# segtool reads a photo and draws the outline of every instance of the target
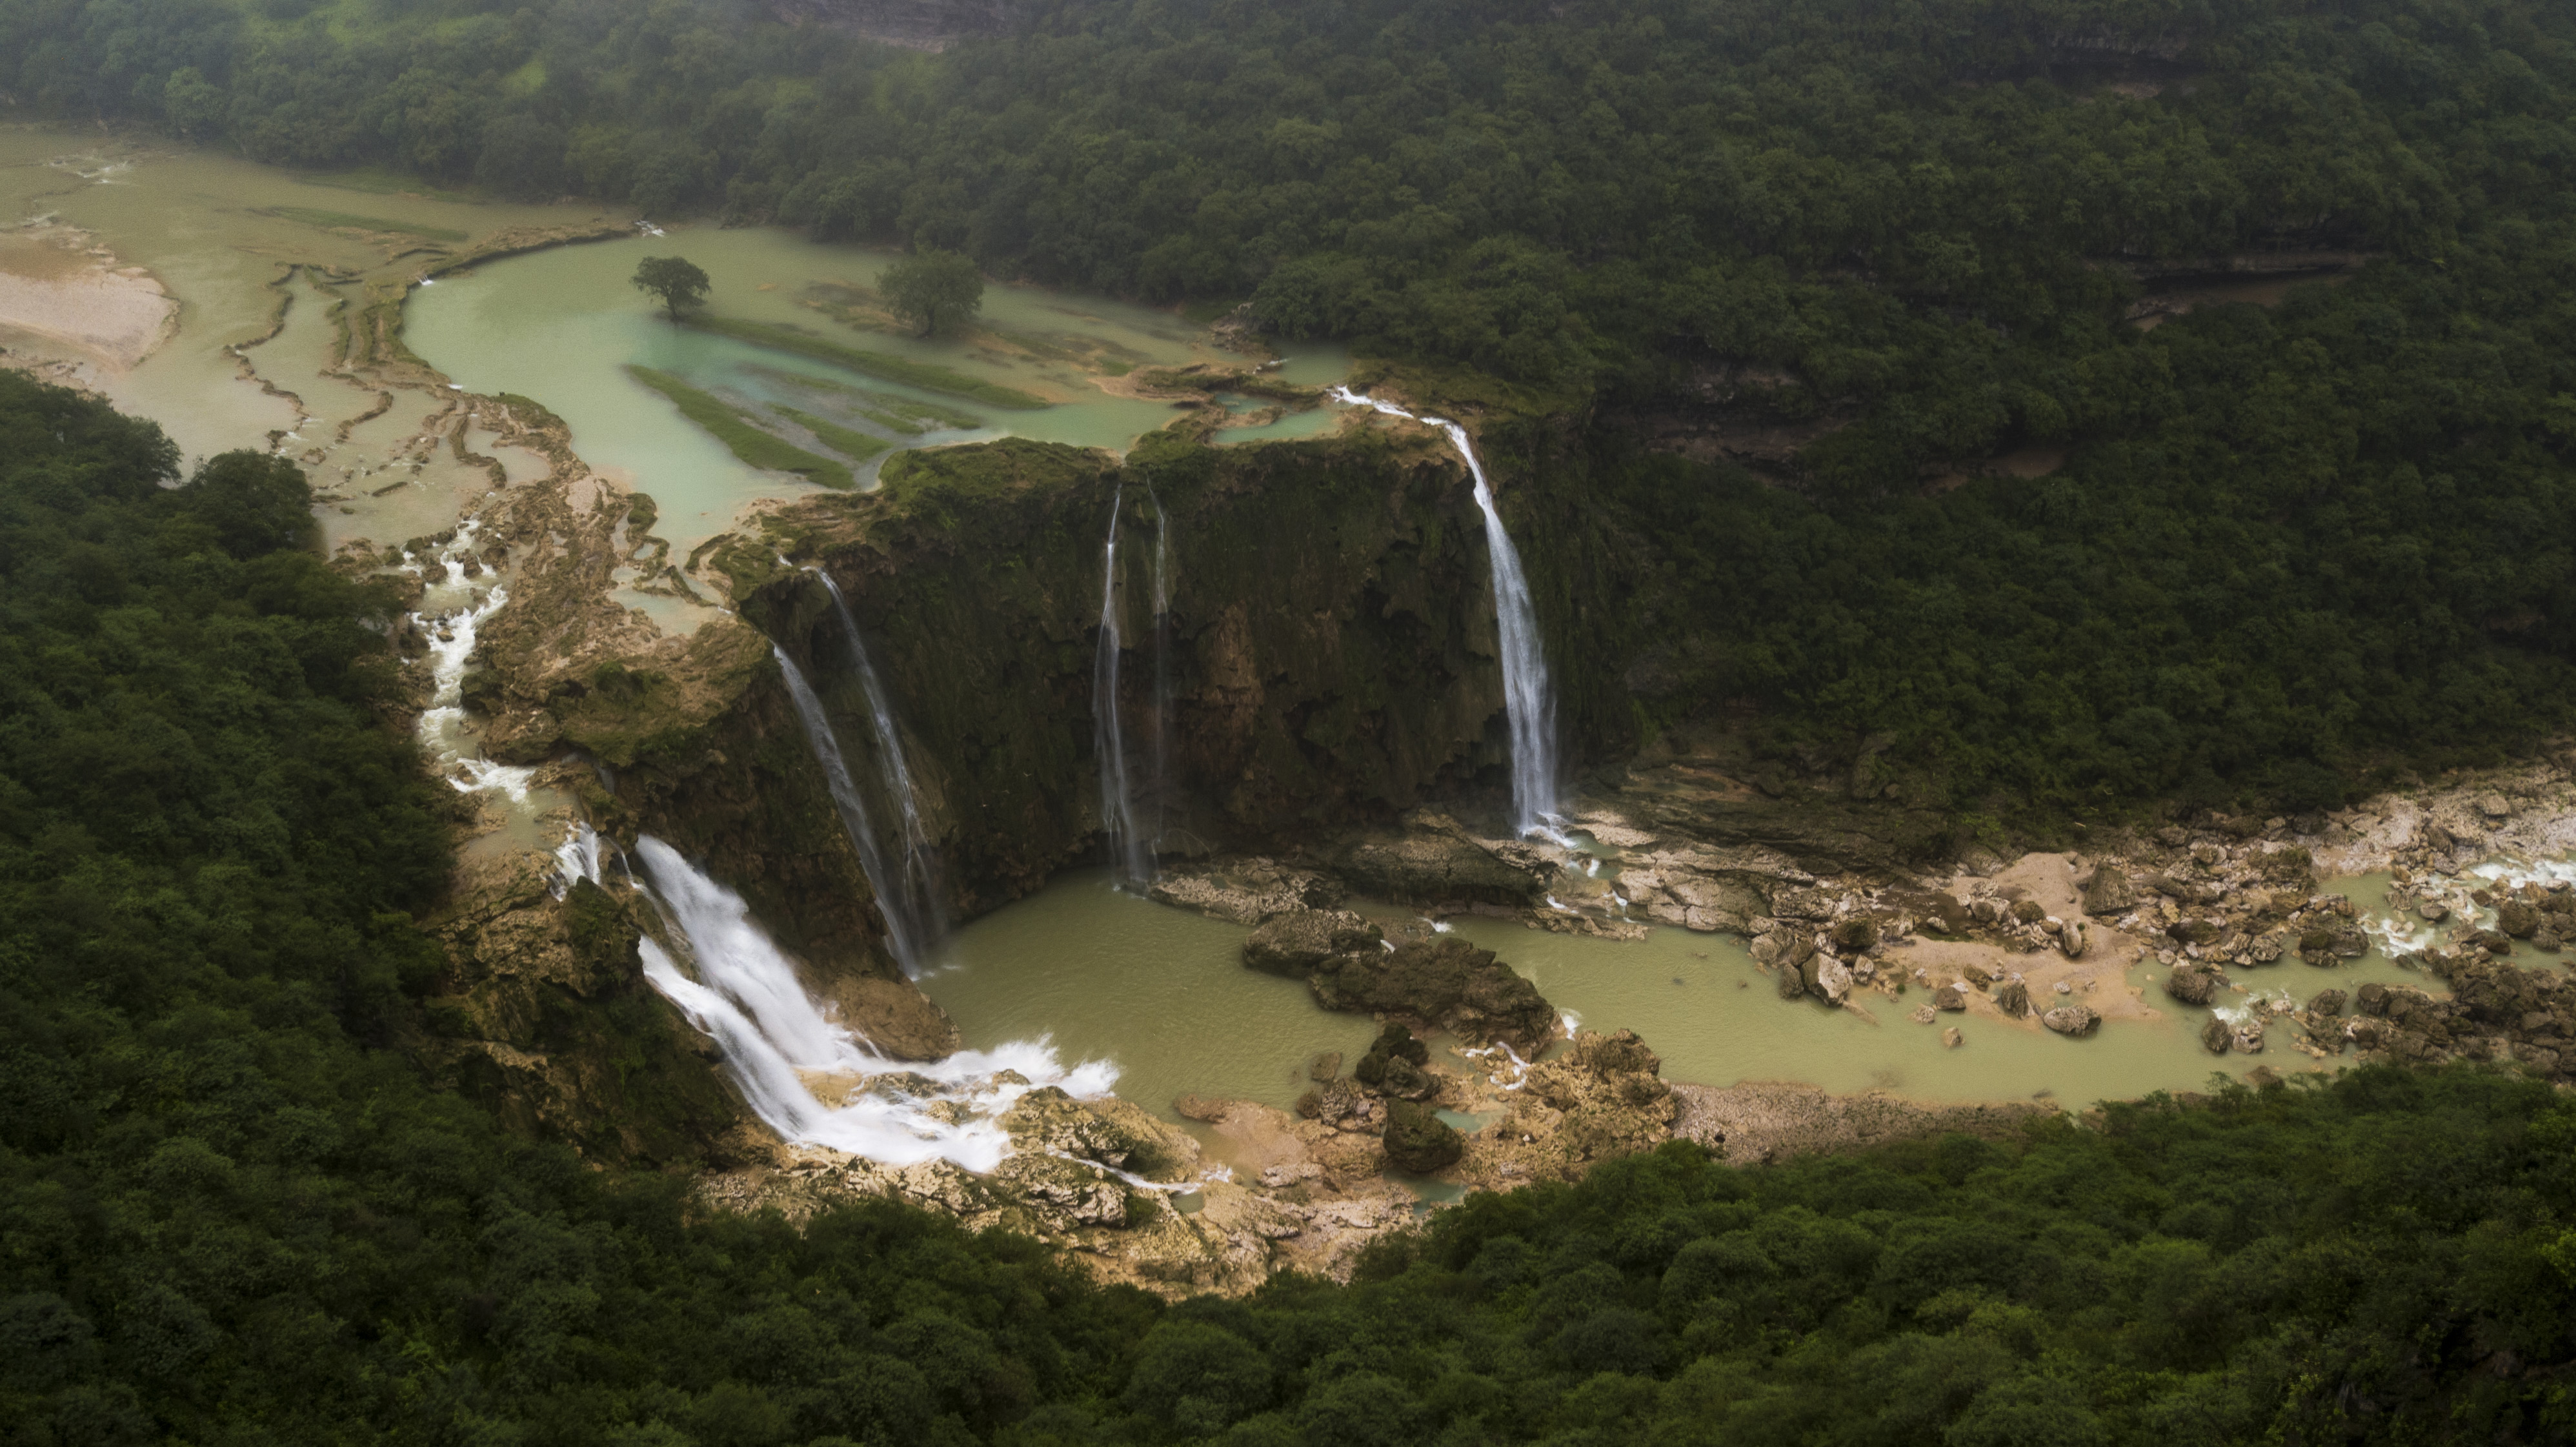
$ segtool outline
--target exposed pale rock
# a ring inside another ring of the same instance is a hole
[[[2069,1004],[2049,1010],[2042,1017],[2043,1026],[2056,1033],[2078,1036],[2089,1034],[2099,1022],[2099,1015],[2088,1006],[2079,1004]]]

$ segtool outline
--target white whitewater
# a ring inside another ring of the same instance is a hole
[[[1115,491],[1104,554],[1104,576],[1099,635],[1096,648],[1093,687],[1100,808],[1114,872],[1121,887],[1138,887],[1155,877],[1150,841],[1138,825],[1119,709],[1120,664],[1123,647],[1119,603],[1118,540],[1124,483]]]
[[[826,570],[813,568],[832,600],[846,643],[850,664],[859,681],[868,706],[881,785],[895,805],[901,823],[903,907],[909,914],[908,931],[922,949],[933,950],[946,931],[937,866],[902,742],[900,726],[844,595]]]
[[[515,802],[525,802],[534,768],[502,765],[476,755],[464,732],[465,714],[461,701],[462,682],[476,644],[479,625],[500,611],[507,601],[507,589],[496,583],[478,598],[466,572],[466,560],[480,521],[468,518],[435,556],[440,575],[431,579],[424,565],[406,555],[405,568],[424,577],[424,610],[409,617],[428,639],[434,693],[415,725],[421,745],[439,762],[441,774],[460,792],[499,792]],[[431,612],[442,603],[449,605],[445,611]]]
[[[799,668],[783,649],[772,645],[810,749],[825,774],[828,788],[886,924],[889,946],[906,975],[915,974],[923,960],[911,932],[910,913],[896,892],[900,882],[886,866],[866,804],[849,772],[826,710]]]
[[[825,1014],[799,981],[793,964],[752,920],[746,903],[657,838],[640,838],[635,855],[675,950],[649,937],[639,942],[648,980],[722,1049],[725,1067],[760,1118],[789,1142],[816,1144],[900,1166],[942,1157],[972,1171],[989,1171],[1011,1152],[998,1119],[1031,1088],[1053,1085],[1084,1099],[1109,1093],[1118,1072],[1104,1061],[1067,1068],[1044,1038],[924,1063],[892,1060]],[[817,1098],[806,1081],[808,1073],[895,1077],[874,1090],[852,1081],[848,1100],[835,1106]],[[567,861],[600,883],[594,846]],[[695,965],[695,977],[682,968],[682,956]]]
[[[1556,834],[1562,824],[1553,690],[1521,560],[1498,513],[1489,481],[1464,427],[1450,420],[1424,415],[1336,386],[1330,392],[1338,400],[1437,427],[1447,435],[1470,471],[1489,542],[1494,600],[1498,619],[1510,740],[1514,823],[1520,835]]]

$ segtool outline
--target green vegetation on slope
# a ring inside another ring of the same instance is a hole
[[[752,423],[740,409],[670,373],[630,364],[624,369],[640,382],[670,399],[686,418],[722,442],[739,460],[754,468],[797,473],[821,485],[840,490],[853,489],[855,481],[847,466],[802,450]]]
[[[781,404],[771,404],[772,411],[810,432],[822,443],[854,462],[864,462],[886,450],[891,444],[885,440]]]
[[[752,344],[813,358],[865,375],[984,402],[989,405],[1016,410],[1035,410],[1049,405],[1044,399],[939,366],[843,345],[788,326],[731,318],[701,316],[689,319],[688,325]]]

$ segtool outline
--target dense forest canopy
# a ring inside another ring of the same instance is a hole
[[[2562,1438],[2576,1425],[2576,1112],[2543,1084],[2495,1071],[2367,1071],[2180,1107],[2158,1099],[1996,1143],[1961,1137],[1743,1171],[1684,1144],[1600,1167],[1582,1182],[1480,1197],[1372,1250],[1353,1288],[1283,1276],[1249,1299],[1164,1304],[1131,1288],[1098,1289],[1031,1242],[880,1203],[846,1204],[800,1224],[691,1208],[684,1178],[609,1168],[509,1136],[469,1100],[431,1091],[404,1057],[438,954],[409,920],[447,872],[433,792],[387,706],[381,594],[333,574],[307,547],[309,493],[290,464],[247,452],[212,459],[181,487],[158,431],[70,393],[0,373],[0,1434],[26,1447],[349,1440],[581,1447],[1233,1444],[1936,1442],[1964,1446]]]

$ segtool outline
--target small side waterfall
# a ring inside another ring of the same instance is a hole
[[[460,524],[451,540],[437,553],[438,577],[429,576],[424,566],[406,554],[406,568],[423,577],[425,612],[410,614],[410,622],[427,636],[434,693],[416,723],[416,733],[426,752],[439,763],[443,777],[459,792],[499,792],[514,802],[524,802],[536,770],[530,767],[502,765],[478,756],[465,733],[462,682],[476,645],[479,626],[506,606],[508,590],[496,583],[478,600],[470,583],[465,555],[471,552],[480,521],[469,518]],[[440,600],[453,600],[461,606],[434,615],[425,610]]]
[[[899,723],[845,597],[827,570],[811,569],[829,593],[842,628],[851,666],[861,685],[868,706],[882,787],[895,806],[901,822],[903,907],[910,912],[910,930],[922,948],[934,947],[946,930],[937,862],[919,807],[919,800],[903,747]]]
[[[671,941],[640,941],[647,980],[721,1047],[726,1068],[757,1115],[789,1142],[813,1143],[899,1165],[943,1157],[973,1171],[991,1171],[1012,1149],[997,1120],[1028,1090],[1053,1084],[1080,1098],[1106,1094],[1116,1082],[1115,1066],[1093,1061],[1067,1069],[1045,1039],[959,1053],[933,1063],[892,1061],[829,1017],[806,992],[791,962],[754,922],[744,901],[655,837],[640,838],[636,856]],[[843,1104],[827,1105],[808,1084],[807,1073],[903,1076],[903,1088],[879,1094],[850,1079]],[[600,884],[596,847],[573,853],[566,864]],[[696,966],[693,979],[673,948]]]
[[[1499,515],[1487,476],[1463,426],[1443,418],[1419,415],[1339,386],[1330,393],[1342,402],[1425,423],[1443,430],[1464,460],[1474,481],[1474,497],[1483,515],[1491,559],[1492,583],[1499,629],[1510,740],[1514,825],[1521,835],[1553,833],[1561,821],[1554,695],[1520,557]]]
[[[1123,482],[1115,492],[1104,553],[1104,573],[1100,629],[1096,648],[1093,687],[1100,807],[1113,867],[1121,886],[1136,887],[1154,878],[1152,843],[1138,825],[1119,706],[1120,667],[1123,649],[1118,564],[1118,539],[1123,500]]]
[[[864,799],[851,776],[824,707],[803,674],[784,650],[773,644],[773,653],[781,667],[794,707],[815,758],[824,770],[829,790],[886,923],[890,947],[906,975],[916,973],[922,959],[907,905],[898,889],[901,882],[887,867]]]

